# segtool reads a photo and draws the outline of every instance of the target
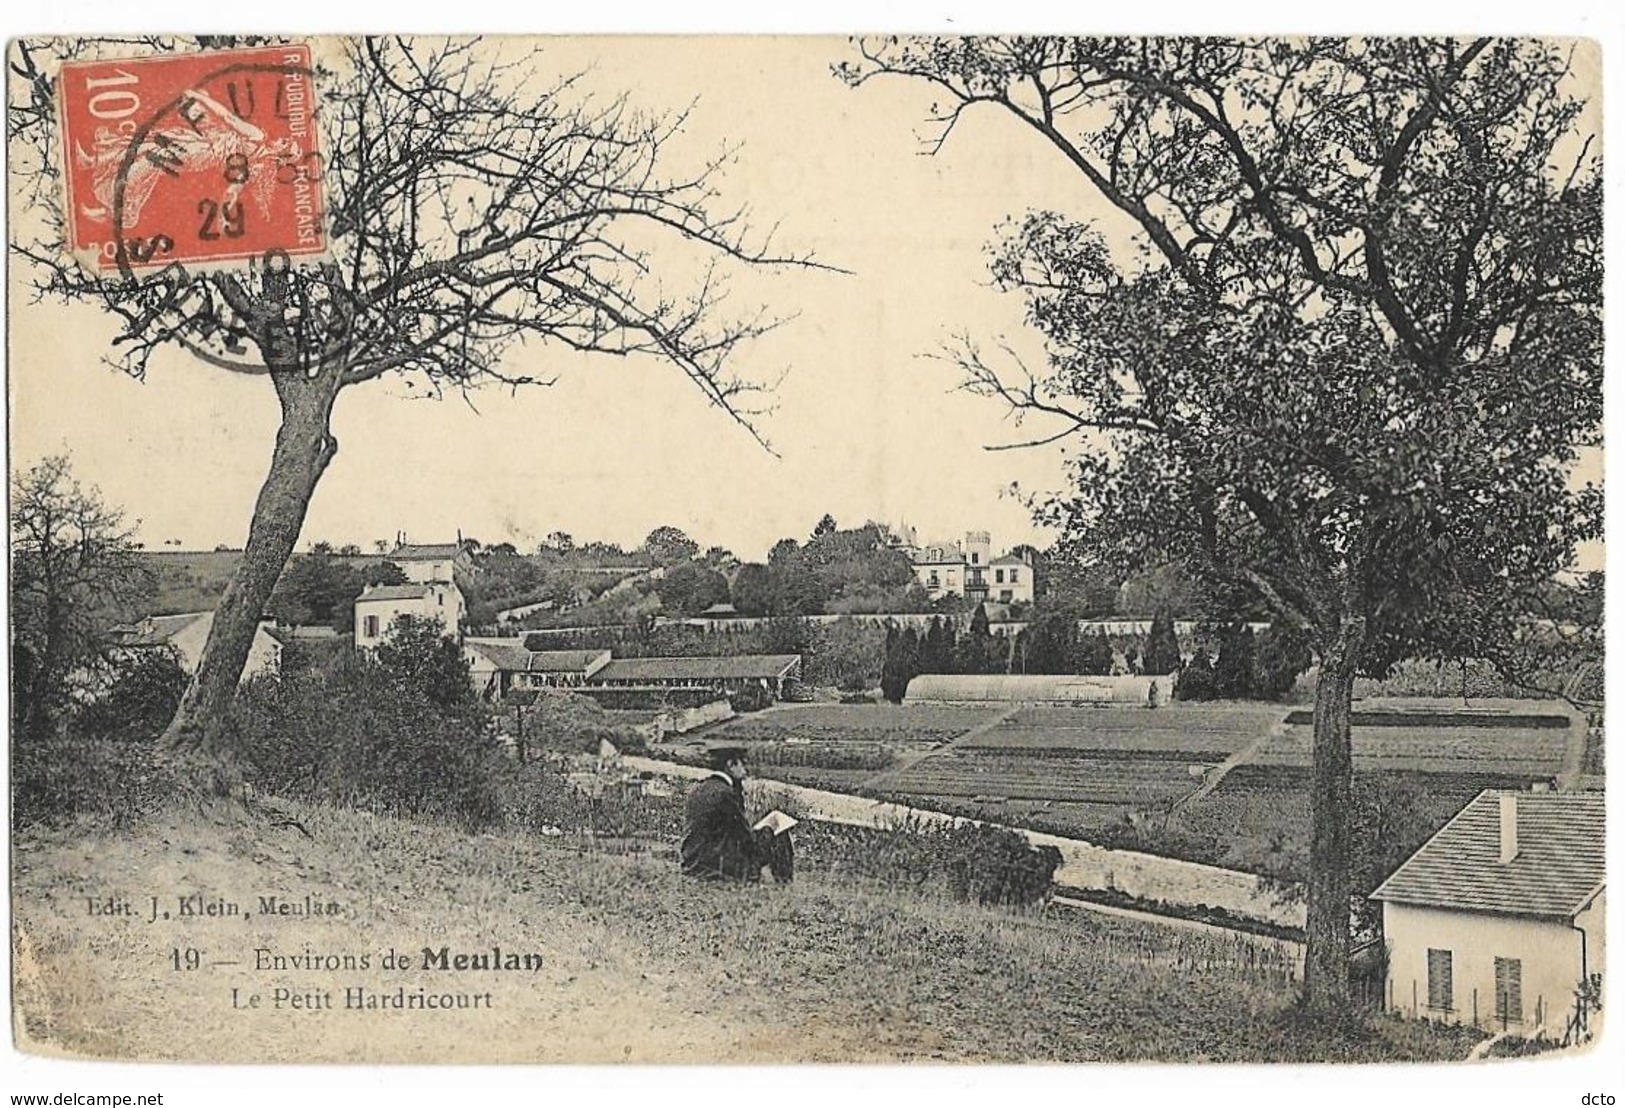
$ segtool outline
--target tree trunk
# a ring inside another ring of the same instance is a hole
[[[1342,1017],[1350,1006],[1349,967],[1350,935],[1352,770],[1350,718],[1354,681],[1365,635],[1365,618],[1344,616],[1333,641],[1323,648],[1315,702],[1311,792],[1311,843],[1307,917],[1304,1002],[1309,1009],[1326,1015]]]
[[[339,386],[339,374],[331,369],[312,378],[288,368],[271,372],[283,413],[269,471],[257,499],[242,560],[222,595],[197,669],[161,742],[165,749],[181,755],[205,755],[217,760],[228,753],[218,748],[219,722],[236,692],[265,606],[297,542],[316,484],[338,450],[330,429],[330,417]]]

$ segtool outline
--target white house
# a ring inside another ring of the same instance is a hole
[[[214,617],[213,611],[148,617],[135,623],[116,627],[109,633],[113,649],[130,650],[170,647],[175,650],[182,668],[189,674],[196,672]],[[259,674],[280,672],[282,645],[269,631],[270,621],[262,621],[256,628],[241,679],[245,680]]]
[[[457,574],[470,572],[473,564],[465,548],[459,543],[429,544],[413,544],[405,542],[403,537],[388,556],[388,560],[399,566],[410,583],[454,583]]]
[[[445,635],[458,639],[466,613],[463,595],[454,581],[367,586],[355,601],[354,643],[358,649],[374,649],[389,633],[391,625],[397,617],[408,614],[439,623]]]
[[[399,567],[408,580],[404,585],[368,585],[356,600],[354,638],[356,648],[372,649],[387,636],[392,622],[401,615],[411,615],[440,623],[444,634],[460,640],[467,613],[465,599],[456,581],[456,574],[469,572],[472,562],[462,543],[409,544],[402,534],[387,559]]]
[[[1007,554],[991,562],[988,598],[1001,604],[1032,603],[1035,596],[1035,571],[1030,562],[1015,554]]]
[[[1036,585],[1032,563],[1012,553],[993,559],[990,533],[983,531],[968,531],[962,541],[932,543],[921,547],[906,545],[901,547],[908,555],[918,581],[933,601],[951,595],[964,596],[969,602],[1030,603],[1034,598]]]
[[[1600,980],[1605,961],[1604,904],[1605,897],[1604,798],[1602,793],[1487,790],[1476,797],[1371,895],[1382,904],[1384,936],[1388,947],[1387,1005],[1408,1015],[1562,1039],[1582,982]]]

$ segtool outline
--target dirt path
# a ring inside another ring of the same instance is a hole
[[[1243,747],[1233,753],[1205,775],[1203,783],[1190,793],[1176,801],[1171,807],[1171,813],[1176,813],[1208,796],[1218,788],[1228,774],[1238,767],[1246,764],[1274,737],[1285,732],[1287,728],[1284,718],[1271,726],[1270,730],[1254,738]]]
[[[905,756],[896,764],[865,780],[860,787],[870,789],[882,789],[893,783],[904,773],[926,759],[944,754],[969,741],[991,732],[1017,716],[1028,705],[1016,703],[1007,710],[1000,712],[973,728],[957,736],[942,746]]]

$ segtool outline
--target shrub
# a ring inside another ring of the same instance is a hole
[[[165,766],[156,759],[151,741],[90,740],[69,731],[37,740],[14,738],[12,752],[12,826],[16,828],[39,825],[57,826],[83,819],[114,829],[125,827],[152,811],[175,793],[175,781]]]
[[[241,753],[247,774],[257,787],[273,794],[390,814],[442,819],[469,828],[489,827],[501,818],[495,783],[507,767],[476,710],[447,710],[364,657],[347,656],[333,665],[279,680],[260,678],[246,685],[225,724],[233,747]]]
[[[682,833],[684,800],[680,788],[671,796],[646,796],[636,784],[606,787],[599,796],[590,796],[572,787],[564,773],[542,761],[513,767],[498,784],[503,826],[535,834],[562,833],[620,838],[653,838],[674,843]]]
[[[75,730],[84,739],[148,742],[156,739],[172,719],[190,679],[174,650],[153,648],[127,652],[114,656],[107,664],[109,680],[102,694],[80,706],[76,713]]]
[[[809,867],[878,883],[889,890],[923,893],[935,890],[961,900],[1020,907],[1038,903],[1048,896],[1061,858],[1055,847],[1034,848],[1016,831],[968,823],[954,828],[909,817],[886,829],[808,823],[797,829],[797,850]]]
[[[1292,690],[1299,676],[1308,670],[1313,660],[1309,639],[1305,632],[1276,621],[1259,634],[1256,641],[1256,668],[1255,695],[1261,699],[1278,700]]]
[[[1179,672],[1174,693],[1176,699],[1186,701],[1202,701],[1214,699],[1216,692],[1213,662],[1205,648],[1198,648],[1190,661]]]
[[[623,752],[640,753],[646,750],[646,741],[641,733],[614,716],[593,698],[564,690],[539,690],[529,704],[521,708],[525,742],[528,749],[547,749],[564,752],[597,753],[602,741],[609,741]],[[511,731],[512,713],[505,713],[498,716],[504,730]]]
[[[752,685],[743,687],[728,696],[730,705],[736,713],[745,713],[759,711],[771,705],[775,701],[772,692],[759,686]]]
[[[954,898],[981,903],[1021,907],[1037,904],[1050,894],[1053,876],[1061,861],[1059,850],[1053,846],[1033,847],[1019,832],[978,824],[966,824],[952,829],[947,835],[954,856],[949,873],[949,889]]]

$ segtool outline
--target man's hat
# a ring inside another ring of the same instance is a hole
[[[716,769],[724,769],[731,763],[735,761],[745,761],[747,756],[747,748],[734,746],[715,746],[707,749],[707,762]]]

